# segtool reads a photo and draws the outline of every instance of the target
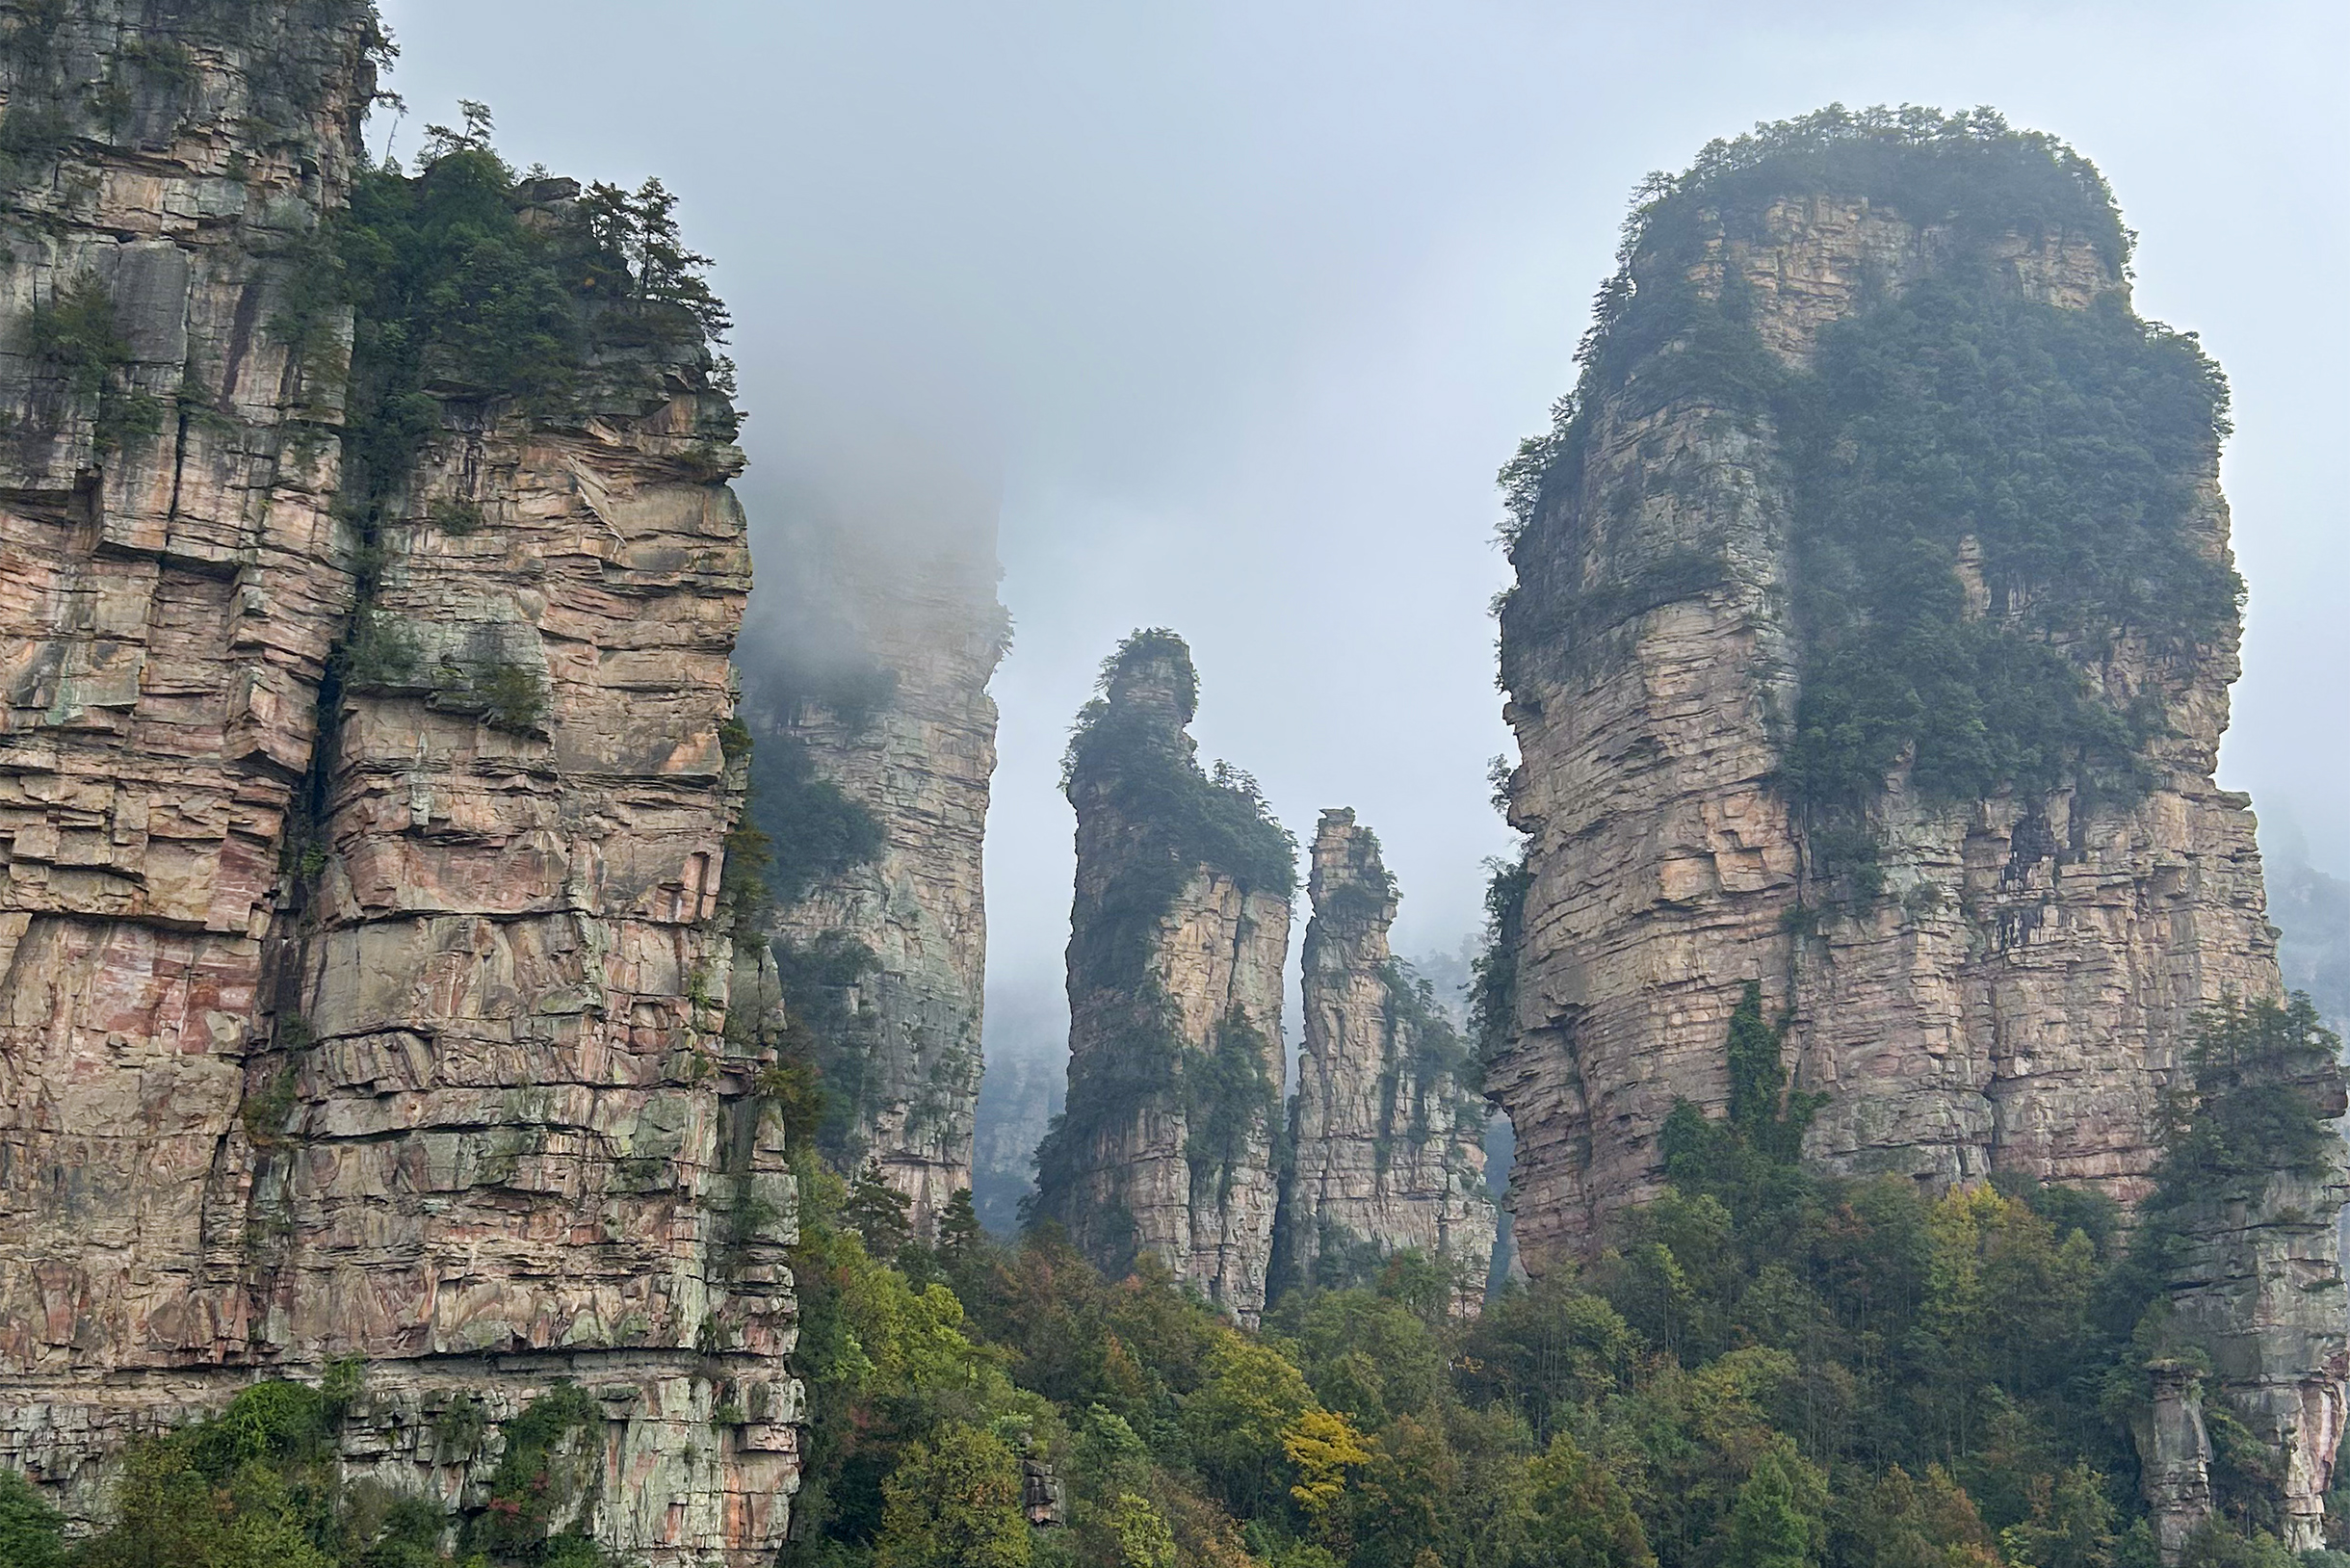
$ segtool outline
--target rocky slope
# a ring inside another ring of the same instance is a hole
[[[1071,1015],[1068,1102],[1038,1152],[1038,1214],[1060,1220],[1086,1255],[1113,1273],[1147,1254],[1246,1324],[1264,1308],[1277,1198],[1273,1160],[1284,1072],[1281,1015],[1293,876],[1293,841],[1270,820],[1244,775],[1202,773],[1187,728],[1196,708],[1196,681],[1186,645],[1169,632],[1138,632],[1106,666],[1101,696],[1081,717],[1068,766],[1068,794],[1077,815],[1077,864],[1068,974]]]
[[[800,594],[821,599],[833,641],[829,670],[809,651],[773,650],[745,662],[745,714],[762,745],[796,748],[806,769],[872,825],[872,854],[810,869],[805,883],[780,903],[772,928],[786,958],[855,943],[861,968],[845,987],[809,973],[800,984],[830,991],[811,1009],[848,1024],[826,1085],[845,1101],[835,1158],[850,1167],[873,1160],[892,1186],[910,1197],[915,1225],[926,1234],[956,1189],[971,1188],[975,1120],[980,1075],[985,954],[982,841],[993,767],[996,710],[986,687],[1004,649],[1005,616],[995,598],[992,540],[915,537],[880,527],[796,539]],[[794,824],[778,819],[769,831],[788,841]]]
[[[436,383],[415,467],[353,493],[344,427],[351,311],[325,310],[326,352],[295,330],[322,220],[346,202],[380,39],[365,7],[300,0],[149,21],[146,8],[83,0],[63,10],[7,5],[10,118],[62,104],[52,160],[13,166],[0,394],[13,409],[0,531],[10,609],[6,1032],[0,1038],[1,1451],[86,1517],[123,1441],[263,1375],[317,1376],[329,1358],[363,1357],[366,1388],[344,1433],[351,1464],[460,1510],[482,1506],[509,1420],[569,1380],[593,1398],[565,1507],[609,1547],[652,1562],[765,1559],[781,1535],[797,1469],[793,1294],[780,1256],[795,1208],[778,1122],[754,1093],[758,1020],[727,1015],[733,970],[719,884],[743,782],[719,737],[733,705],[727,663],[749,584],[744,519],[725,484],[734,417],[697,344],[592,366],[576,402],[525,413],[493,386]],[[96,108],[42,81],[119,86]],[[571,189],[560,181],[532,196],[553,218]]]
[[[2061,650],[2092,692],[2117,705],[2157,698],[2164,719],[2136,748],[2141,791],[2093,791],[2076,771],[2043,789],[1999,788],[1958,798],[1921,787],[1905,758],[1845,817],[1797,799],[1788,783],[1806,670],[1794,603],[1803,488],[1772,409],[1750,389],[1808,372],[1830,327],[1958,271],[1996,278],[2002,309],[2041,304],[2089,316],[2128,309],[2117,239],[2064,222],[1830,193],[1762,165],[1738,199],[1693,186],[1633,235],[1592,374],[1551,442],[1534,446],[1502,634],[1508,714],[1524,759],[1510,780],[1511,819],[1530,836],[1511,1040],[1488,1079],[1519,1131],[1513,1204],[1528,1264],[1596,1245],[1608,1214],[1656,1190],[1660,1123],[1681,1097],[1718,1111],[1727,1091],[1721,1051],[1730,1012],[1747,980],[1788,1016],[1795,1086],[1827,1095],[1805,1150],[1844,1169],[1901,1171],[1939,1185],[2007,1169],[2135,1197],[2154,1160],[2155,1107],[2192,1013],[2225,993],[2272,996],[2279,986],[2247,800],[2215,788],[2211,771],[2238,661],[2232,610],[2196,640],[2158,640],[2123,624],[2050,635],[2032,621],[2035,588],[1965,537],[1945,568],[1968,609]],[[2184,546],[2224,571],[2228,520],[2209,441],[2177,455]],[[1736,338],[1727,345],[1644,323],[1642,301],[1682,299]]]
[[[1484,1106],[1470,1077],[1474,1063],[1429,989],[1393,956],[1388,940],[1399,899],[1374,835],[1346,809],[1323,813],[1313,844],[1309,885],[1313,910],[1302,947],[1302,1039],[1297,1094],[1292,1102],[1292,1165],[1282,1203],[1282,1253],[1298,1279],[1346,1279],[1349,1265],[1411,1247],[1457,1271],[1456,1312],[1474,1312],[1481,1299],[1496,1240],[1496,1211],[1484,1185]]]

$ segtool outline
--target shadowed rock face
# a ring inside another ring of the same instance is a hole
[[[199,8],[165,27],[144,7],[76,0],[32,56],[13,39],[6,66],[12,116],[53,75],[120,84],[129,108],[11,172],[9,250],[0,265],[0,603],[6,678],[0,917],[0,1462],[25,1468],[86,1518],[123,1442],[263,1375],[314,1376],[328,1357],[363,1356],[368,1383],[344,1438],[352,1465],[401,1486],[478,1506],[508,1420],[561,1378],[583,1384],[605,1412],[578,1503],[605,1545],[654,1563],[767,1560],[797,1477],[794,1301],[781,1257],[796,1212],[779,1124],[749,1090],[772,971],[742,965],[753,1001],[727,1030],[734,963],[718,887],[742,781],[718,736],[733,704],[727,664],[750,581],[743,516],[721,478],[734,418],[696,349],[562,421],[456,403],[381,525],[373,615],[403,629],[420,669],[495,668],[530,696],[487,713],[425,682],[352,681],[320,712],[328,652],[351,635],[359,540],[337,515],[342,386],[273,336],[302,243],[347,193],[379,36],[367,7],[331,0]],[[86,288],[101,290],[127,353],[86,387],[38,341],[32,312]],[[462,1397],[481,1417],[463,1452],[435,1438],[434,1421]],[[29,8],[0,3],[0,27],[40,27]]]
[[[1279,830],[1257,820],[1254,797],[1230,794],[1202,776],[1188,734],[1195,690],[1187,651],[1162,633],[1165,645],[1137,638],[1110,668],[1103,697],[1080,723],[1110,744],[1075,743],[1068,793],[1077,816],[1077,866],[1068,976],[1071,1018],[1068,1109],[1039,1153],[1039,1212],[1066,1224],[1074,1241],[1102,1267],[1120,1271],[1145,1254],[1252,1325],[1265,1304],[1276,1201],[1273,1156],[1283,1075],[1281,1008],[1290,916],[1289,883],[1196,854],[1165,814],[1168,800],[1227,794],[1224,809],[1280,839]]]
[[[1283,1252],[1303,1281],[1328,1264],[1324,1250],[1388,1253],[1410,1247],[1458,1271],[1455,1311],[1473,1313],[1480,1302],[1496,1239],[1496,1212],[1484,1185],[1484,1104],[1463,1076],[1471,1067],[1465,1045],[1388,945],[1398,898],[1373,834],[1346,809],[1322,814],[1313,847],[1310,887],[1313,910],[1303,944],[1301,1050],[1297,1094],[1292,1103],[1292,1172],[1283,1204]]]
[[[1609,395],[1590,408],[1580,469],[1546,497],[1513,550],[1518,581],[1503,616],[1503,667],[1522,763],[1510,781],[1511,819],[1530,836],[1514,1038],[1487,1078],[1518,1130],[1513,1209],[1528,1266],[1596,1246],[1607,1216],[1657,1190],[1659,1127],[1680,1097],[1718,1112],[1728,1093],[1721,1046],[1742,985],[1759,980],[1770,1009],[1788,1009],[1795,1086],[1828,1094],[1805,1153],[1849,1171],[1900,1171],[1940,1186],[2007,1169],[2136,1198],[2155,1156],[2155,1107],[2192,1014],[2226,992],[2271,997],[2280,988],[2247,799],[2216,789],[2211,772],[2238,662],[2233,619],[2207,644],[2160,654],[2128,635],[2071,650],[2095,688],[2163,695],[2170,729],[2145,747],[2153,786],[2130,805],[2093,806],[2073,789],[1937,804],[1895,772],[1869,810],[1885,894],[1859,905],[1822,907],[1812,872],[1819,857],[1779,784],[1788,722],[1799,695],[1789,599],[1791,495],[1785,451],[1768,416],[1695,391],[1658,402]],[[1859,199],[1793,196],[1774,202],[1751,234],[1712,233],[1692,281],[1716,295],[1735,279],[1763,350],[1790,367],[1808,363],[1823,327],[1936,272],[1957,246],[1952,233]],[[2125,288],[2091,242],[2054,228],[1986,241],[1989,261],[2018,297],[2075,309]],[[2206,557],[2225,559],[2228,514],[2209,465],[2192,478],[2191,537]]]

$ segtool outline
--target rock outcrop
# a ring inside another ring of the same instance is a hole
[[[1961,628],[1986,618],[2066,659],[2090,701],[2162,717],[2135,732],[2134,787],[2100,787],[2082,765],[2041,786],[2005,785],[1957,797],[1923,783],[1913,745],[1854,805],[1806,800],[1789,767],[1808,725],[1836,740],[1833,718],[1806,711],[1806,682],[1830,666],[1797,614],[1804,575],[1840,565],[1806,531],[1821,492],[1768,392],[1811,374],[1828,330],[1888,299],[1943,310],[1957,280],[1983,280],[1997,311],[2052,308],[2127,322],[2122,233],[2095,177],[2038,151],[2051,201],[2027,217],[2001,211],[1994,174],[1962,195],[1830,190],[1797,164],[1739,144],[1644,208],[1559,429],[1516,467],[1523,513],[1502,623],[1503,673],[1522,761],[1508,784],[1511,820],[1528,834],[1511,1041],[1489,1065],[1489,1090],[1516,1124],[1516,1235],[1529,1265],[1598,1245],[1608,1215],[1657,1190],[1659,1127],[1679,1098],[1718,1113],[1727,1090],[1720,1044],[1743,985],[1759,980],[1771,1012],[1786,1011],[1795,1087],[1826,1096],[1805,1152],[1839,1168],[1950,1184],[2007,1170],[2136,1198],[2156,1155],[2156,1107],[2192,1014],[2227,992],[2273,997],[2279,985],[2248,802],[2212,783],[2237,657],[2232,607],[2191,635],[2158,638],[2120,617],[2054,628],[2037,607],[2064,592],[2017,554],[1991,560],[1971,534],[1945,547],[1924,592],[1965,597]],[[2227,517],[2209,434],[2163,454],[2165,496],[2183,498],[2173,540],[2227,597]],[[1857,424],[1820,460],[1834,477],[1873,460]],[[2019,144],[1977,136],[1986,169]],[[1887,168],[1903,168],[1899,135],[1879,130]]]
[[[754,803],[759,815],[816,781],[872,825],[871,853],[808,868],[802,885],[787,890],[772,926],[799,1010],[846,1034],[827,1055],[826,1090],[844,1101],[833,1158],[849,1169],[875,1163],[890,1185],[909,1197],[917,1231],[927,1235],[955,1191],[973,1186],[973,1141],[980,1075],[985,956],[982,844],[995,754],[996,709],[986,688],[1004,649],[1006,619],[995,597],[993,540],[836,529],[796,539],[803,591],[821,598],[830,648],[770,649],[745,663],[745,714],[761,746],[791,749],[810,777],[796,787],[779,778],[774,800]],[[854,972],[828,974],[807,957],[854,944]],[[787,839],[793,824],[777,820],[770,833]]]
[[[1137,632],[1106,666],[1101,694],[1081,716],[1065,776],[1077,819],[1077,864],[1068,966],[1071,1054],[1067,1104],[1039,1149],[1037,1213],[1063,1222],[1076,1244],[1105,1269],[1121,1273],[1146,1253],[1250,1325],[1266,1302],[1277,1193],[1273,1164],[1284,1073],[1281,1011],[1294,871],[1294,841],[1267,817],[1251,780],[1220,765],[1213,778],[1201,770],[1187,729],[1196,707],[1196,679],[1186,645],[1170,632]]]
[[[2211,1507],[2210,1450],[2200,1411],[2216,1399],[2273,1455],[2278,1534],[2296,1553],[2324,1547],[2326,1502],[2350,1408],[2350,1302],[2338,1251],[2338,1221],[2350,1193],[2350,1150],[2337,1129],[2349,1104],[2335,1037],[2315,1028],[2316,1015],[2285,1012],[2285,1022],[2307,1024],[2304,1050],[2206,1053],[2197,1075],[2205,1101],[2230,1093],[2265,1101],[2246,1118],[2259,1133],[2216,1139],[2249,1169],[2200,1173],[2180,1204],[2159,1206],[2154,1220],[2170,1235],[2167,1339],[2199,1351],[2209,1372],[2166,1358],[2153,1366],[2153,1414],[2138,1423],[2143,1488],[2167,1561]],[[2304,1139],[2271,1109],[2278,1092],[2306,1111]],[[2240,1044],[2253,1031],[2236,1031],[2229,1043]]]
[[[1455,1311],[1472,1314],[1480,1305],[1496,1240],[1497,1213],[1484,1182],[1484,1109],[1468,1049],[1438,1008],[1431,989],[1392,954],[1388,941],[1399,898],[1374,835],[1346,809],[1323,813],[1313,845],[1309,886],[1313,911],[1304,939],[1301,998],[1302,1048],[1292,1112],[1291,1172],[1283,1199],[1280,1252],[1297,1279],[1345,1281],[1385,1254],[1411,1247],[1456,1273]]]
[[[588,364],[575,401],[525,409],[495,387],[436,381],[414,465],[354,492],[344,378],[352,314],[314,294],[322,223],[347,200],[381,38],[368,7],[322,0],[175,11],[83,0],[62,8],[4,4],[9,124],[54,115],[54,145],[11,156],[0,398],[11,409],[0,535],[10,646],[0,1157],[0,1462],[25,1469],[87,1520],[121,1445],[265,1376],[316,1377],[331,1358],[362,1357],[366,1386],[343,1431],[348,1465],[462,1511],[484,1503],[508,1420],[569,1382],[591,1397],[577,1509],[601,1544],[654,1564],[770,1559],[798,1474],[795,1303],[782,1254],[796,1213],[779,1121],[755,1093],[757,1019],[727,1016],[734,971],[720,883],[744,780],[720,735],[733,707],[728,663],[750,581],[744,517],[726,485],[735,418],[699,340]],[[568,182],[539,182],[537,220],[559,220]]]

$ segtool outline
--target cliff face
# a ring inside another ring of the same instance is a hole
[[[727,487],[734,418],[701,350],[625,353],[595,367],[566,408],[524,414],[494,387],[436,380],[414,464],[358,494],[345,454],[349,307],[299,331],[322,220],[347,200],[379,36],[364,6],[220,7],[151,26],[145,9],[81,0],[58,22],[8,6],[11,124],[51,80],[120,84],[119,108],[69,120],[51,164],[13,167],[0,396],[13,410],[0,524],[10,618],[6,1032],[0,1038],[1,1452],[88,1517],[122,1443],[260,1376],[315,1376],[329,1357],[364,1357],[366,1386],[342,1437],[351,1466],[461,1510],[483,1505],[508,1420],[567,1379],[595,1400],[571,1509],[605,1546],[653,1562],[765,1559],[780,1537],[797,1470],[791,1281],[779,1259],[795,1208],[778,1122],[751,1091],[757,1029],[725,1027],[733,969],[718,886],[743,780],[719,742],[732,704],[727,661],[749,584],[744,519]]]
[[[2302,1159],[2275,1144],[2247,1149],[2257,1168],[2237,1184],[2214,1184],[2165,1218],[2182,1240],[2173,1250],[2169,1283],[2174,1333],[2208,1356],[2208,1389],[2277,1458],[2278,1533],[2295,1552],[2324,1547],[2326,1503],[2350,1404],[2350,1313],[2339,1254],[2338,1220],[2350,1192],[2350,1150],[2331,1128]],[[2140,1433],[2147,1497],[2166,1550],[2173,1550],[2209,1509],[2207,1445],[2161,1444],[2162,1384],[2158,1375],[2154,1450]],[[2317,1035],[2323,1048],[2307,1053],[2288,1074],[2260,1074],[2332,1121],[2350,1109],[2333,1036]],[[2203,1402],[2181,1397],[2182,1409]]]
[[[1951,211],[1787,187],[1756,195],[1765,168],[1738,198],[1704,188],[1658,208],[1632,243],[1590,375],[1549,449],[1536,449],[1502,633],[1508,712],[1524,759],[1509,784],[1512,820],[1530,835],[1512,1037],[1487,1080],[1518,1130],[1513,1209],[1529,1264],[1596,1245],[1607,1215],[1657,1189],[1659,1126],[1680,1097],[1718,1112],[1727,1091],[1720,1043],[1744,982],[1788,1015],[1795,1087],[1827,1094],[1805,1153],[1849,1171],[1897,1171],[1941,1185],[2006,1169],[2135,1198],[2155,1157],[2154,1111],[2191,1014],[2227,992],[2270,997],[2279,987],[2247,800],[2215,788],[2211,774],[2237,661],[2232,607],[2189,636],[2155,637],[2122,614],[2086,613],[2069,629],[2040,614],[2063,595],[2044,558],[1990,558],[1973,536],[1933,541],[1920,596],[1951,595],[1954,645],[1980,650],[1985,627],[2059,655],[2090,703],[2161,711],[2112,771],[2136,770],[2136,787],[2096,787],[2085,763],[2035,785],[1927,787],[1925,741],[1895,747],[1874,784],[1833,798],[1803,796],[1797,762],[1839,719],[1805,708],[1841,666],[1797,613],[1806,591],[1867,551],[1867,531],[1807,545],[1808,509],[1873,457],[1867,424],[1849,424],[1808,471],[1777,404],[1751,392],[1810,375],[1833,327],[1897,301],[1927,319],[1963,276],[1979,309],[2060,336],[2067,321],[2128,322],[2117,237],[1982,205]],[[2177,550],[2224,582],[2228,520],[2207,431],[2165,458]],[[1714,336],[1647,326],[1642,301],[1683,301]]]
[[[825,1087],[844,1102],[835,1158],[852,1167],[875,1161],[889,1184],[910,1197],[917,1229],[927,1233],[956,1189],[970,1188],[981,1056],[985,954],[982,842],[995,752],[996,709],[985,689],[1003,651],[1004,614],[995,598],[993,550],[916,542],[886,551],[878,537],[822,546],[814,588],[862,666],[850,696],[838,693],[839,680],[796,681],[752,663],[745,676],[745,706],[761,743],[793,748],[810,774],[872,825],[870,856],[811,869],[804,887],[780,904],[772,928],[800,990],[829,991],[812,1002],[850,1036],[830,1057]],[[850,976],[817,974],[804,956],[855,943],[857,971]],[[794,828],[778,820],[770,832],[786,840]]]
[[[1362,1265],[1407,1246],[1457,1270],[1456,1311],[1473,1313],[1480,1302],[1496,1239],[1496,1212],[1484,1185],[1484,1106],[1470,1081],[1467,1050],[1429,994],[1392,954],[1388,937],[1399,900],[1374,836],[1345,810],[1324,812],[1313,845],[1310,882],[1313,914],[1303,942],[1300,1079],[1292,1112],[1292,1174],[1283,1199],[1284,1252],[1302,1280],[1344,1271],[1359,1251]]]
[[[1268,819],[1244,776],[1202,773],[1186,729],[1195,708],[1196,683],[1186,647],[1171,633],[1136,633],[1106,668],[1102,696],[1082,715],[1068,768],[1068,794],[1077,815],[1077,865],[1069,962],[1071,1024],[1068,1101],[1038,1153],[1038,1213],[1063,1221],[1079,1248],[1113,1273],[1147,1253],[1248,1324],[1264,1307],[1277,1194],[1273,1165],[1283,1077],[1281,1008],[1293,877],[1292,840]]]

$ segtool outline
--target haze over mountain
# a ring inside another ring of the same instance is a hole
[[[2350,628],[2332,604],[2350,562],[2329,454],[2350,400],[2334,369],[2350,344],[2342,296],[2319,287],[2350,237],[2329,102],[2350,22],[2322,4],[1682,7],[1197,5],[1148,13],[1062,3],[987,7],[709,3],[681,8],[393,0],[406,121],[376,120],[370,145],[409,152],[460,95],[491,103],[509,157],[628,179],[662,172],[737,320],[751,467],[743,491],[761,533],[817,495],[843,516],[903,498],[906,460],[941,478],[940,526],[984,530],[996,495],[1014,646],[993,685],[1004,718],[988,841],[991,990],[1025,998],[993,1009],[989,1046],[1057,1050],[1072,821],[1055,784],[1066,726],[1114,640],[1138,624],[1182,629],[1216,699],[1201,716],[1202,754],[1244,759],[1293,828],[1343,803],[1376,823],[1401,886],[1400,950],[1450,949],[1476,921],[1481,860],[1509,842],[1486,801],[1485,759],[1504,748],[1484,602],[1503,582],[1491,475],[1561,388],[1630,187],[1713,136],[1830,102],[1988,103],[2093,153],[2146,240],[2135,260],[2140,311],[2203,335],[2235,391],[2225,476],[2253,602],[2222,780],[2295,812],[2318,868],[2350,869],[2350,831],[2334,805],[2350,755],[2350,702],[2331,673],[2350,660]]]

